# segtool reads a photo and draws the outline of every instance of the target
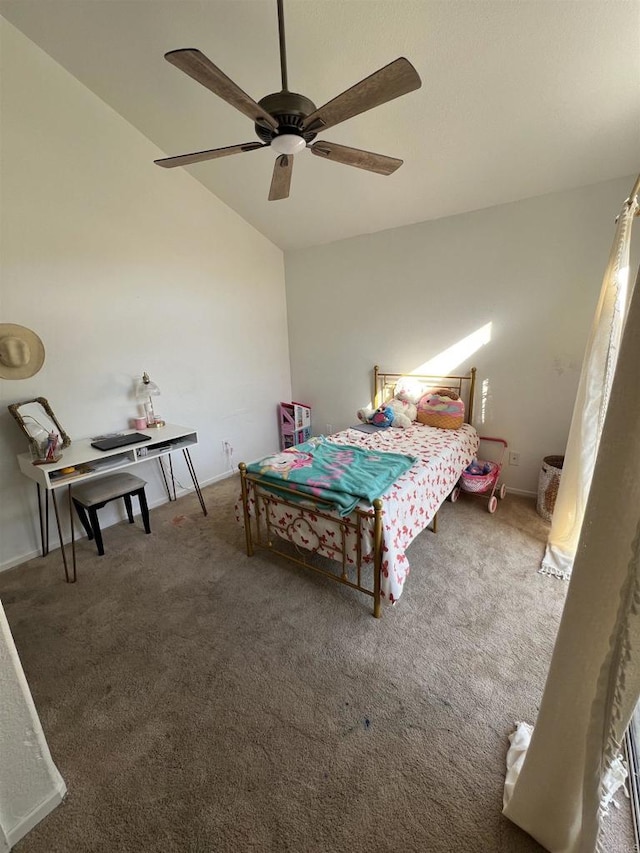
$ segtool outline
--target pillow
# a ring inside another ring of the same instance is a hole
[[[417,421],[426,425],[443,429],[459,429],[464,422],[465,404],[452,389],[438,388],[426,393],[419,401],[417,407]]]

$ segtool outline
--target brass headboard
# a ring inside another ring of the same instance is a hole
[[[465,401],[465,422],[472,423],[476,375],[476,367],[471,368],[467,375],[437,375],[381,371],[378,365],[374,365],[374,404],[376,408],[385,401],[393,397],[396,384],[401,378],[416,380],[426,386],[451,388]]]

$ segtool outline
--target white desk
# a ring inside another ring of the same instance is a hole
[[[37,484],[42,554],[47,555],[49,548],[48,493],[52,498],[67,582],[76,582],[76,563],[73,506],[69,498],[72,557],[72,571],[70,576],[65,547],[63,541],[56,492],[66,486],[70,497],[71,485],[81,482],[153,459],[158,459],[169,500],[176,500],[176,493],[171,454],[178,450],[182,451],[204,515],[207,511],[188,448],[198,444],[197,431],[185,427],[167,424],[163,427],[144,430],[124,430],[124,434],[138,432],[150,436],[151,440],[102,452],[91,446],[92,438],[73,441],[69,447],[63,449],[62,459],[48,464],[34,465],[30,453],[19,454],[18,461],[21,472]],[[163,463],[163,457],[168,457],[171,487]],[[45,512],[43,517],[41,490],[45,492]],[[63,474],[62,470],[71,467],[75,469],[72,473]]]

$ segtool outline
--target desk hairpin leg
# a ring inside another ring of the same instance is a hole
[[[158,462],[161,472],[168,497],[169,501],[176,500],[175,491],[175,482],[173,483],[174,489],[174,495],[172,496],[167,479],[165,470],[161,455],[158,458]],[[173,472],[171,470],[172,477],[173,481]]]
[[[175,480],[173,469],[172,459],[172,455],[168,453],[168,458],[169,466],[171,481],[173,492],[173,501],[177,500]]]
[[[207,516],[207,511],[192,461],[190,456],[188,448],[184,447],[183,450],[183,454],[193,482],[195,490],[197,495],[204,515]]]
[[[173,469],[172,458],[172,454],[169,452],[168,457],[171,486],[170,488],[167,478],[162,457],[158,457],[158,461],[160,466],[169,501],[173,501],[177,500],[175,479]],[[190,455],[188,448],[183,448],[183,453],[188,470],[194,485],[195,491],[198,498],[204,515],[207,516],[207,511],[202,493]]]
[[[73,512],[73,504],[71,498],[71,485],[67,487],[68,492],[71,535],[72,567],[72,575],[70,579],[66,550],[63,539],[58,506],[56,498],[55,489],[51,489],[51,493],[56,521],[65,573],[65,578],[67,583],[72,583],[76,582],[76,559]]]
[[[49,504],[48,495],[45,490],[45,531],[46,553],[49,554],[50,536],[49,513]]]
[[[49,507],[48,492],[44,490],[44,516],[43,518],[42,497],[42,491],[39,483],[37,483],[37,492],[39,519],[41,542],[41,552],[43,559],[49,552]]]

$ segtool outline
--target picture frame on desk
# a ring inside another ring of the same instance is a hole
[[[19,403],[10,404],[7,408],[28,440],[32,459],[34,464],[42,464],[49,461],[58,461],[62,455],[59,451],[70,446],[72,440],[60,424],[47,399],[42,396]],[[34,436],[34,427],[47,435],[57,431],[61,441],[57,449],[57,458],[48,460],[44,452],[43,443]]]

